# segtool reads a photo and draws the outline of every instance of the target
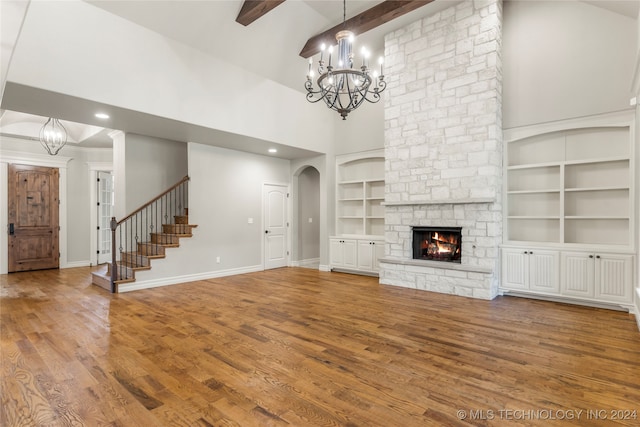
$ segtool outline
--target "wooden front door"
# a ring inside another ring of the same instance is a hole
[[[8,214],[9,226],[8,271],[13,272],[55,268],[59,267],[59,170],[54,168],[11,164],[8,171]]]

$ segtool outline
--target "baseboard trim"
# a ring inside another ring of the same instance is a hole
[[[571,297],[555,296],[516,291],[503,289],[502,296],[520,297],[561,303],[586,306],[589,307],[607,309],[617,311],[625,311],[633,314],[634,310],[633,304],[610,302],[604,302],[594,301]]]
[[[331,270],[331,267],[328,265],[324,265],[320,264],[319,267],[319,271],[328,272],[332,271]]]
[[[242,274],[256,272],[264,270],[262,265],[251,266],[232,269],[214,271],[166,278],[143,281],[138,281],[128,284],[123,284],[118,286],[118,292],[121,293],[139,290],[172,285],[186,283],[196,281]]]
[[[320,263],[320,258],[314,258],[312,259],[307,259],[295,261],[293,261],[289,264],[293,267],[300,267],[307,268],[314,267]]]
[[[60,267],[60,269],[74,268],[83,267],[90,267],[92,263],[88,260],[85,261],[82,261],[68,262]]]

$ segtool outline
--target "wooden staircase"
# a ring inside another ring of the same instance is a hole
[[[137,247],[135,252],[122,252],[120,255],[120,260],[117,264],[118,272],[117,277],[125,277],[127,279],[115,280],[116,293],[120,284],[135,282],[135,271],[151,270],[151,260],[158,259],[166,257],[165,248],[176,248],[180,246],[180,239],[185,238],[192,237],[194,228],[198,225],[189,224],[188,215],[188,208],[184,208],[184,215],[174,215],[174,223],[170,224],[162,224],[162,233],[149,233],[149,241],[141,242],[137,242]],[[111,263],[108,263],[105,269],[96,272],[92,272],[92,283],[111,292]]]

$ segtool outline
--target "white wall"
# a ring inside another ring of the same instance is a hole
[[[187,143],[128,133],[125,137],[126,198],[125,207],[126,214],[128,214],[175,184],[188,174]]]
[[[91,256],[97,248],[91,246],[91,232],[95,234],[96,230],[91,228],[91,217],[97,215],[96,207],[90,204],[91,187],[97,184],[91,180],[91,175],[87,162],[112,162],[112,149],[86,149],[67,147],[60,153],[73,157],[68,166],[68,180],[67,189],[68,199],[67,203],[68,213],[68,231],[67,236],[68,253],[67,258],[68,266],[81,266],[90,264]]]
[[[582,2],[570,1],[508,1],[504,3],[503,48],[503,128],[508,128],[622,110],[629,107],[630,87],[636,53],[636,20]]]
[[[189,159],[190,193],[189,222],[198,225],[192,238],[181,239],[181,248],[168,250],[166,258],[153,261],[151,270],[136,273],[136,282],[134,286],[143,287],[180,282],[243,272],[261,270],[263,266],[262,243],[264,237],[262,222],[262,194],[263,184],[289,184],[290,165],[288,160],[268,157],[194,143],[188,143]],[[253,218],[253,224],[248,223],[249,218]],[[216,257],[220,257],[220,263],[216,263]]]
[[[8,81],[197,125],[311,150],[322,153],[333,136],[333,112],[307,102],[303,94],[165,37],[81,1],[53,1],[49,2],[32,2],[9,70]]]
[[[30,3],[29,1],[18,1],[4,0],[0,2],[0,96],[0,100],[3,94],[7,75],[14,46],[19,36],[20,30]]]
[[[382,98],[378,103],[372,104],[365,102],[357,109],[352,112],[348,115],[346,120],[337,120],[335,124],[335,151],[336,155],[347,154],[380,149],[384,149],[384,98],[388,94],[383,91]],[[337,113],[334,114],[339,117]]]

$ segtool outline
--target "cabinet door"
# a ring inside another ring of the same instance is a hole
[[[596,254],[595,269],[595,297],[602,300],[631,303],[633,286],[632,283],[632,263],[633,257],[630,255],[608,254]]]
[[[527,256],[529,265],[528,268],[529,289],[542,292],[558,294],[559,290],[559,253],[555,251],[534,250],[530,250]]]
[[[373,271],[374,246],[371,241],[367,240],[358,240],[357,259],[357,268],[361,270],[369,271]]]
[[[355,240],[342,239],[343,253],[343,266],[346,268],[357,268],[357,241]]]
[[[331,267],[342,267],[344,264],[344,247],[341,239],[330,239],[330,263]]]
[[[592,298],[594,295],[595,279],[594,272],[594,263],[595,259],[593,254],[576,252],[562,252],[561,257],[562,282],[561,287],[561,291],[563,295],[575,296]]]
[[[373,267],[373,271],[378,272],[379,270],[379,259],[383,258],[385,254],[385,242],[383,241],[374,241],[374,252]]]
[[[502,287],[506,289],[520,290],[524,290],[528,289],[528,283],[527,279],[528,271],[527,256],[524,249],[502,249]]]

